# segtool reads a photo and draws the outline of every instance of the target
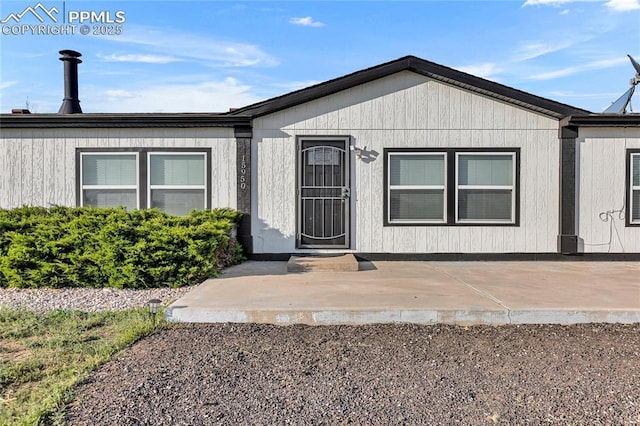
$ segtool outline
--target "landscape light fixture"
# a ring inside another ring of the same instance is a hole
[[[152,319],[153,324],[154,328],[156,324],[156,316],[159,310],[161,302],[161,300],[157,299],[152,299],[148,301],[149,314]]]

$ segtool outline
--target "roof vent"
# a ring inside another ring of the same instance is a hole
[[[63,102],[58,112],[60,114],[81,114],[82,112],[78,95],[78,64],[83,62],[79,58],[81,53],[71,50],[63,50],[59,52],[62,56],[60,60],[64,62],[64,97]]]

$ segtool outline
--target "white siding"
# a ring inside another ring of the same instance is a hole
[[[579,128],[578,149],[579,166],[578,171],[578,235],[585,252],[608,252],[619,253],[640,252],[640,227],[625,227],[625,204],[627,195],[625,185],[626,149],[640,149],[640,128]]]
[[[236,207],[236,144],[232,129],[205,128],[189,129],[115,129],[39,129],[35,130],[15,129],[3,129],[0,139],[0,208],[11,208],[24,205],[39,206],[61,205],[72,206],[76,205],[76,148],[124,148],[128,147],[161,148],[169,147],[182,148],[212,148],[212,207]]]
[[[408,252],[424,253],[469,252],[501,253],[516,252],[555,252],[558,227],[559,148],[558,143],[558,121],[405,71],[314,101],[268,115],[254,121],[253,219],[254,250],[258,253],[294,252],[296,227],[295,139],[297,135],[349,135],[357,147],[364,147],[378,158],[367,163],[352,157],[352,214],[353,250],[361,252],[389,253]],[[520,227],[461,227],[449,226],[415,227],[383,227],[383,149],[393,147],[473,147],[480,148],[503,147],[521,149],[521,202]]]

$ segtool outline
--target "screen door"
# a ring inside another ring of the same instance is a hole
[[[298,145],[298,237],[297,245],[301,248],[349,248],[349,207],[350,203],[349,168],[349,138],[299,138]]]

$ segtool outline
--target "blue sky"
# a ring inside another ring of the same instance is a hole
[[[0,113],[28,105],[34,113],[56,113],[63,96],[62,64],[57,51],[68,48],[82,52],[83,63],[79,66],[81,104],[84,112],[221,112],[275,96],[408,55],[414,55],[547,98],[599,113],[626,91],[635,73],[626,55],[640,59],[640,0],[593,0],[416,1],[398,2],[370,1],[300,1],[282,2],[260,1],[39,1],[58,20],[57,24],[44,15],[44,25],[71,25],[69,12],[95,12],[93,22],[87,21],[90,31],[113,31],[118,24],[121,35],[81,35],[79,21],[74,35],[34,35],[15,26],[40,24],[33,14],[7,20],[0,36]],[[39,0],[30,1],[1,1],[0,21],[37,5]],[[111,24],[119,12],[123,12],[124,22]],[[632,105],[640,112],[640,94]]]

